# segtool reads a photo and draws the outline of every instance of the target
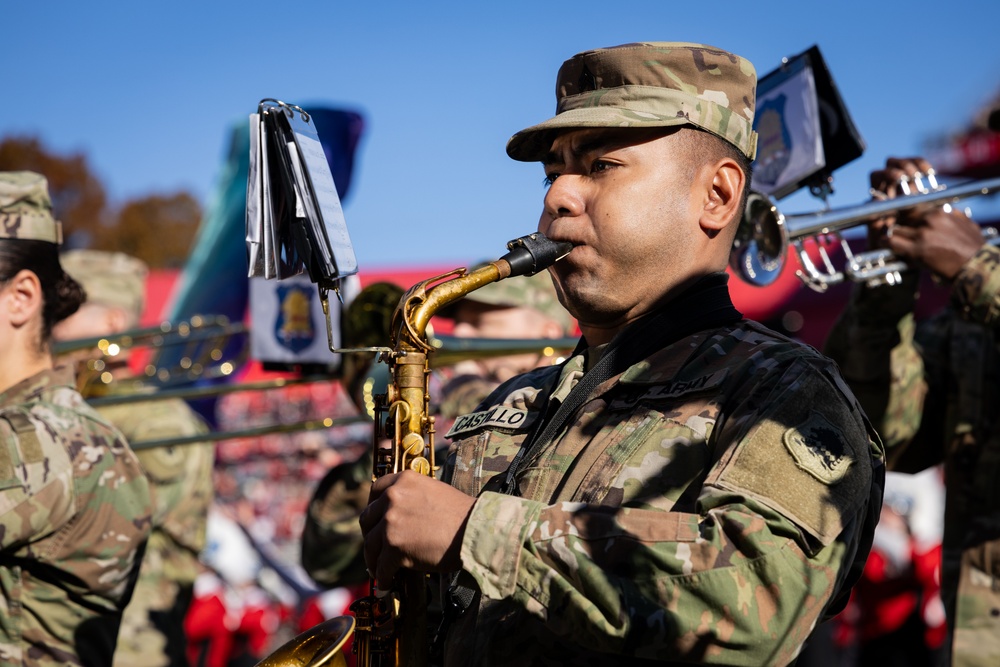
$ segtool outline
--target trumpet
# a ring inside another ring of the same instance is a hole
[[[1000,178],[979,180],[952,187],[939,186],[930,171],[927,187],[917,180],[919,194],[908,194],[898,198],[872,201],[849,207],[804,214],[782,215],[772,197],[756,192],[751,193],[730,254],[730,266],[744,281],[756,286],[766,286],[774,282],[782,270],[790,246],[794,248],[801,266],[795,273],[808,287],[823,293],[832,285],[842,282],[846,278],[871,285],[897,283],[905,265],[885,249],[853,254],[840,233],[849,228],[876,220],[882,217],[924,206],[947,205],[965,198],[990,194],[1000,188]],[[848,265],[841,272],[836,269],[824,246],[823,240],[836,240],[844,250]],[[804,241],[815,237],[821,266],[817,266],[805,249]],[[995,235],[988,235],[986,241],[992,244],[1000,241]]]

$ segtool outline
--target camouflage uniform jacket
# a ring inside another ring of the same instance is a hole
[[[124,614],[114,664],[124,666],[141,664],[150,667],[185,663],[183,621],[199,569],[198,556],[204,547],[208,510],[214,496],[212,476],[214,461],[214,444],[202,443],[139,449],[136,454],[149,481],[154,506],[151,535],[146,549],[134,595]],[[207,424],[181,399],[169,399],[98,407],[98,413],[120,429],[130,443],[201,435],[208,432]]]
[[[842,605],[867,556],[880,504],[885,470],[881,446],[833,364],[812,349],[744,319],[733,325],[697,333],[663,348],[596,387],[560,435],[526,465],[518,479],[521,498],[482,490],[487,480],[506,469],[547,400],[561,402],[584,369],[584,353],[560,366],[540,369],[510,380],[485,400],[476,413],[457,419],[451,433],[456,438],[445,475],[458,490],[478,496],[460,544],[463,569],[458,578],[478,591],[471,607],[451,626],[444,663],[494,665],[695,663],[760,666],[789,664],[823,614]]]
[[[150,530],[151,503],[147,483],[136,458],[119,433],[88,406],[74,388],[71,369],[61,368],[36,374],[0,394],[0,597],[0,665],[36,666],[49,665],[110,665],[123,610],[132,593],[142,549]]]
[[[942,594],[952,630],[953,665],[1000,665],[1000,429],[1000,249],[985,245],[957,276],[951,290],[949,306],[917,325],[913,316],[916,276],[909,276],[902,287],[858,288],[849,306],[831,332],[827,352],[841,363],[844,376],[883,435],[889,455],[890,468],[912,473],[943,461],[946,493],[943,545]]]

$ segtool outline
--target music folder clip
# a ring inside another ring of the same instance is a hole
[[[346,225],[340,199],[318,134],[308,112],[295,105],[269,98],[260,101],[256,114],[250,114],[250,160],[247,185],[246,236],[249,276],[278,280],[306,272],[322,292],[333,289],[339,293],[340,280],[358,272],[357,261]]]

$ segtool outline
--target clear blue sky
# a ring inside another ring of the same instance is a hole
[[[748,57],[763,75],[787,57],[818,43],[868,148],[864,156],[836,173],[834,206],[854,204],[867,197],[867,173],[890,155],[916,154],[930,136],[963,128],[977,108],[1000,89],[1000,2],[994,0],[936,2],[667,2],[660,0],[549,2],[258,2],[20,2],[1,0],[3,20],[1,135],[36,135],[53,151],[83,151],[115,200],[185,188],[210,205],[230,126],[245,119],[262,97],[351,108],[364,113],[368,127],[359,149],[354,186],[344,208],[361,269],[400,265],[463,264],[503,253],[505,241],[535,229],[543,193],[541,167],[510,161],[503,148],[511,133],[550,116],[554,107],[554,76],[561,62],[580,50],[642,40],[701,41]],[[815,209],[811,199],[792,197],[787,212]]]

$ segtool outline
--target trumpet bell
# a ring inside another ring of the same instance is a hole
[[[917,177],[919,194],[907,194],[897,198],[878,199],[842,209],[831,209],[807,214],[783,215],[771,198],[755,191],[748,197],[746,211],[736,235],[730,257],[730,266],[741,279],[755,286],[766,286],[775,281],[783,266],[786,253],[792,245],[802,267],[795,273],[811,288],[822,293],[830,286],[843,281],[844,277],[871,285],[897,283],[906,264],[885,253],[866,254],[854,256],[840,234],[844,230],[888,216],[931,206],[947,206],[964,198],[990,194],[1000,190],[1000,177],[949,187],[942,186],[928,173],[929,188]],[[844,251],[849,265],[843,272],[837,270],[826,250],[827,242],[837,242]],[[806,250],[805,242],[814,238],[819,262],[813,262]],[[985,242],[996,245],[997,241],[987,236]]]
[[[774,202],[769,196],[754,191],[748,196],[745,213],[737,232],[730,255],[730,267],[745,281],[755,286],[762,287],[772,284],[783,269],[789,241],[784,217]]]
[[[344,646],[353,633],[355,625],[354,616],[340,616],[325,621],[294,637],[258,663],[255,667],[346,667],[347,663]]]

